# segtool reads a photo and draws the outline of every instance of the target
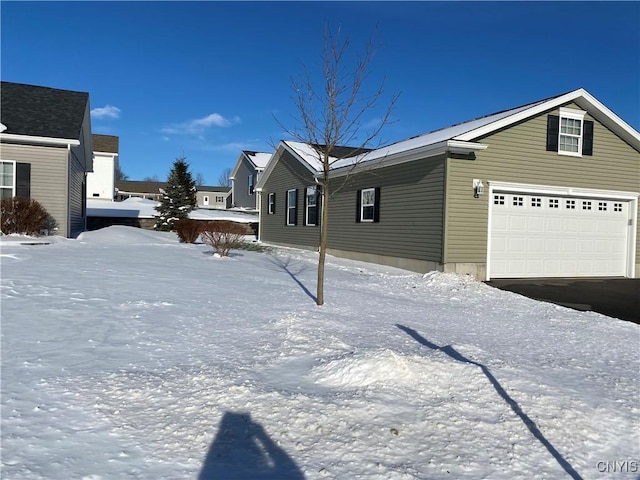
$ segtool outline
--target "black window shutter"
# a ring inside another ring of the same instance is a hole
[[[294,220],[293,225],[297,225],[298,219],[298,204],[299,206],[298,199],[298,189],[295,189],[295,201],[294,206],[295,204],[294,213]]]
[[[357,223],[361,222],[361,196],[362,190],[357,190],[356,195],[357,193],[356,204],[356,221]]]
[[[375,189],[375,195],[374,212],[374,216],[373,221],[375,222],[379,222],[380,220],[380,188],[378,187],[376,188]]]
[[[592,156],[593,154],[593,141],[594,121],[583,121],[583,136],[582,153],[583,155]]]
[[[16,196],[21,197],[30,198],[30,179],[31,163],[16,163]]]
[[[285,190],[284,201],[285,204],[284,209],[284,219],[285,225],[289,225],[289,206],[288,202],[289,196],[289,192]]]
[[[547,136],[546,151],[558,151],[559,124],[559,116],[553,115],[548,115],[547,120]]]

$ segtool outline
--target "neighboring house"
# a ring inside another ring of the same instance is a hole
[[[87,198],[113,201],[115,196],[115,173],[119,158],[119,136],[93,134],[93,172],[88,173],[87,178]]]
[[[568,93],[415,137],[337,163],[330,174],[333,187],[343,184],[342,190],[330,192],[329,206],[328,253],[423,272],[434,270],[472,274],[478,279],[530,277],[639,277],[638,199],[640,195],[640,134],[582,88]],[[317,248],[319,239],[318,212],[321,207],[313,190],[320,167],[308,145],[281,141],[257,186],[264,207],[260,213],[260,240],[269,243]]]
[[[88,93],[2,81],[0,85],[1,106],[0,111],[0,163],[2,170],[0,189],[2,198],[16,196],[30,197],[40,202],[57,223],[57,229],[54,233],[68,237],[74,237],[84,230],[86,225],[86,174],[93,170],[92,161],[93,153],[91,130],[89,97]]]
[[[231,174],[230,178],[232,182],[232,207],[254,210],[259,209],[258,198],[255,189],[260,177],[272,155],[268,153],[248,151],[242,151]]]
[[[143,198],[152,200],[161,201],[163,197],[159,190],[166,188],[167,182],[137,181],[118,181],[116,184],[117,194],[116,196],[117,200],[123,200],[129,198]],[[230,187],[206,186],[196,186],[197,208],[225,209],[230,206]]]
[[[209,186],[197,186],[197,204],[198,208],[221,209],[226,209],[231,207],[231,187]]]

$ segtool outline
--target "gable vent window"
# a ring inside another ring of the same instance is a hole
[[[559,115],[548,115],[547,120],[547,140],[546,151],[554,151],[562,155],[581,156],[585,155],[590,157],[593,153],[593,137],[594,121],[583,120],[587,112],[579,110],[566,108],[560,108]]]

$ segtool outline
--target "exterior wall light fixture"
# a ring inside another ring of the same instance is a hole
[[[484,193],[484,186],[481,180],[479,179],[473,179],[473,186],[474,198],[477,198]]]

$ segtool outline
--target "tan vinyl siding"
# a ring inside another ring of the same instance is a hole
[[[58,234],[68,236],[67,184],[68,178],[68,151],[66,147],[52,147],[10,144],[2,143],[0,147],[0,157],[4,160],[31,163],[31,177],[30,181],[31,197],[41,203],[50,215],[54,217],[58,225]]]
[[[334,249],[403,258],[440,262],[442,258],[442,242],[444,183],[444,158],[431,158],[394,166],[385,167],[358,174],[352,177],[344,188],[330,198],[329,247]],[[358,189],[380,187],[380,221],[376,223],[356,222],[357,194]],[[343,178],[332,179],[335,185],[339,185]]]
[[[486,193],[478,199],[473,198],[472,179],[479,178],[487,187],[487,182],[495,181],[543,185],[638,192],[640,188],[640,153],[590,116],[585,116],[585,120],[594,120],[593,156],[574,157],[546,151],[546,123],[548,114],[559,115],[559,108],[504,130],[475,141],[489,145],[487,150],[478,152],[475,160],[448,159],[446,226],[447,232],[445,262],[486,262],[488,203],[490,199]],[[572,104],[565,107],[580,109]]]
[[[310,186],[315,184],[311,173],[297,161],[293,160],[285,150],[269,176],[262,189],[261,197],[260,238],[266,242],[318,248],[320,227],[308,226],[304,225],[304,190],[306,186]],[[297,226],[286,226],[286,206],[287,190],[298,189],[297,218]],[[268,215],[268,193],[276,193],[275,214]]]

